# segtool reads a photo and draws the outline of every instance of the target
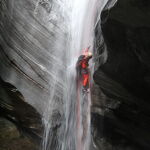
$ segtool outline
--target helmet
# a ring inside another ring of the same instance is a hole
[[[85,52],[85,58],[92,58],[92,53],[91,52],[87,52],[86,54]]]
[[[91,51],[90,53],[89,51],[87,55],[89,56],[87,57],[89,57],[93,56],[92,55]]]
[[[90,46],[83,51],[83,55],[85,55],[87,57],[91,57],[92,55],[91,51],[90,53],[89,50],[91,46]]]

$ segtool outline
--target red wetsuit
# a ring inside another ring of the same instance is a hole
[[[83,86],[88,88],[89,79],[89,75],[88,64],[88,60],[87,59],[83,59],[82,63],[81,61],[82,73],[82,84]]]
[[[89,64],[88,63],[90,58],[92,58],[92,56],[90,57],[85,57],[85,55],[81,55],[79,58],[78,63],[77,61],[77,66],[79,69],[80,67],[79,72],[82,82],[83,87],[87,89],[89,88],[89,69],[88,68]]]

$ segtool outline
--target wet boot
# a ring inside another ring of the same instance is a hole
[[[89,93],[89,91],[90,91],[88,87],[83,86],[82,92],[85,93]]]

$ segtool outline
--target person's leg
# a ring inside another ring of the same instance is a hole
[[[83,82],[82,83],[84,88],[88,89],[89,87],[89,74],[83,74]]]

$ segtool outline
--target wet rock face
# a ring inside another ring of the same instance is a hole
[[[150,50],[150,26],[149,22],[150,8],[149,1],[145,1],[139,0],[138,1],[130,0],[125,1],[123,0],[118,0],[118,2],[114,8],[109,12],[109,18],[105,11],[105,16],[108,17],[106,22],[102,23],[102,30],[105,41],[107,46],[108,52],[108,58],[105,64],[99,67],[99,69],[95,72],[94,77],[95,82],[99,85],[102,95],[99,99],[99,106],[95,103],[93,103],[93,122],[95,127],[98,131],[96,133],[98,137],[107,139],[107,142],[111,143],[111,145],[117,149],[118,145],[122,149],[126,149],[126,146],[131,149],[150,149],[150,132],[149,128],[150,124],[150,120],[149,116],[150,112],[150,104],[149,100],[150,96]],[[98,119],[101,120],[101,123],[97,122]],[[114,107],[111,107],[115,104],[113,103],[118,104]],[[103,127],[99,124],[103,123]],[[100,111],[95,111],[99,109]]]
[[[43,128],[40,114],[30,105],[24,101],[24,97],[23,96],[18,90],[18,89],[9,83],[4,82],[0,77],[0,112],[1,116],[6,118],[11,121],[24,133],[25,133],[34,139],[37,142],[41,141]],[[4,124],[5,125],[7,126],[7,123],[3,122],[0,122],[0,126]],[[13,133],[12,134],[13,137],[16,134],[18,134],[18,129],[15,133],[13,136]],[[4,136],[9,133],[7,133],[5,130]],[[16,130],[16,129],[13,128],[13,130]],[[10,136],[11,138],[11,135],[9,135]],[[3,134],[2,135],[3,137]]]
[[[64,20],[63,15],[60,11],[61,10],[60,5],[57,1],[49,0],[50,1],[40,0],[23,0],[19,1],[11,0],[1,0],[0,3],[0,61],[0,75],[5,81],[10,83],[16,87],[24,96],[26,101],[32,105],[37,108],[37,110],[42,114],[46,105],[49,94],[49,88],[51,80],[55,80],[52,71],[54,59],[57,64],[58,63],[55,58],[60,56],[55,53],[56,48],[58,52],[66,48],[66,28]],[[60,43],[56,46],[56,43]],[[62,62],[59,62],[60,65]]]
[[[16,127],[14,127],[16,126],[12,124],[14,123],[12,123],[7,120],[3,118],[0,118],[0,138],[5,140],[8,139],[18,138],[20,135],[20,134]]]
[[[1,117],[0,118],[0,143],[1,147],[0,145],[0,150],[5,150],[7,149],[12,150],[16,149],[14,150],[36,150],[38,149],[36,145],[32,140],[27,137],[21,135],[19,131],[15,125],[6,119],[5,119]]]

